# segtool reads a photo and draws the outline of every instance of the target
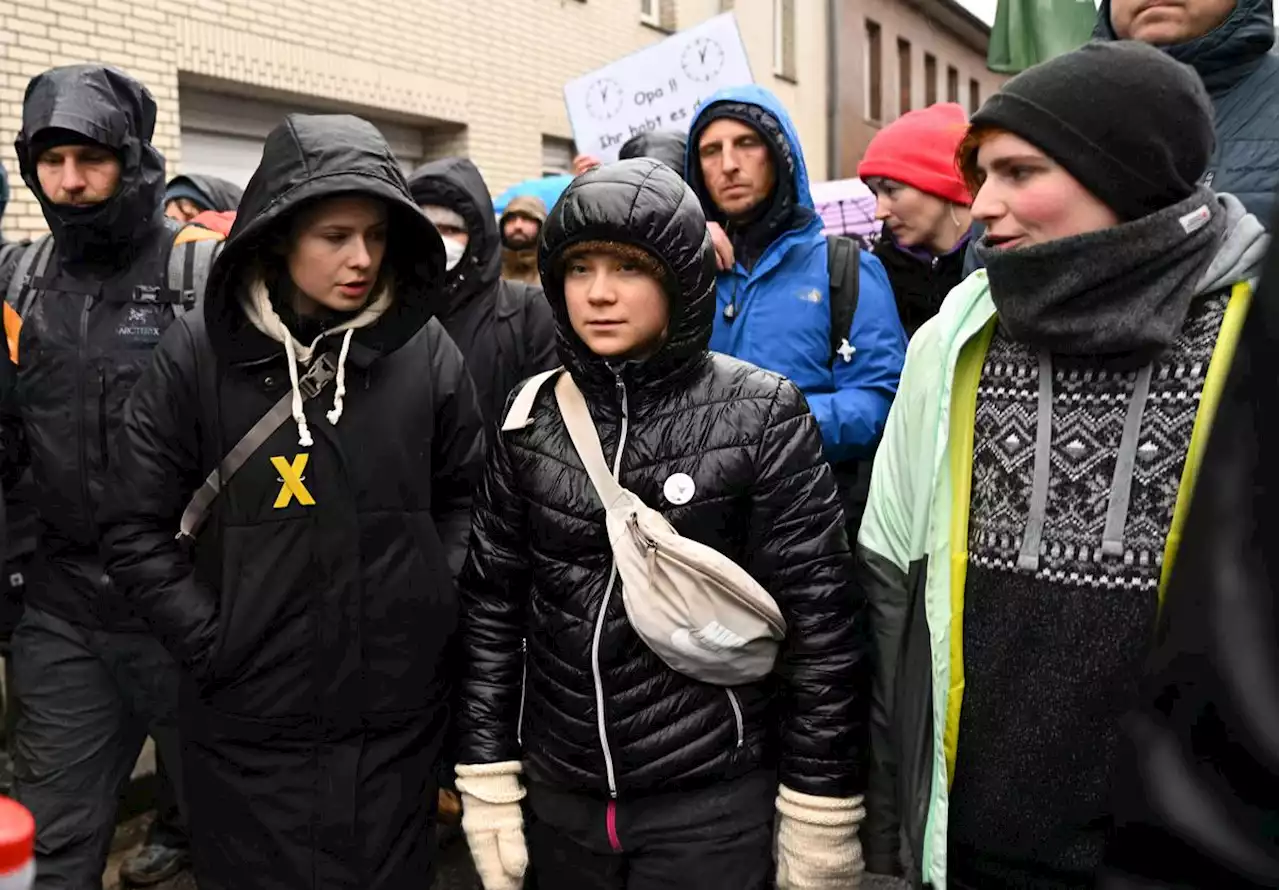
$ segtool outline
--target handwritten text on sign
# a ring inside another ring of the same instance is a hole
[[[687,130],[699,103],[720,88],[753,83],[747,56],[732,12],[718,16],[566,84],[565,93],[567,109],[578,150],[607,162],[616,160],[620,146],[635,134],[664,129]]]

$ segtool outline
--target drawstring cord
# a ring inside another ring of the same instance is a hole
[[[348,353],[354,330],[349,328],[344,334],[338,360],[335,393],[333,407],[326,415],[330,424],[336,426],[343,413],[343,402],[346,390],[345,379],[345,370]]]
[[[313,443],[303,408],[303,400],[299,384],[296,355],[292,336],[284,336],[284,344],[292,390],[292,415],[299,431],[299,445],[303,447],[311,447]]]

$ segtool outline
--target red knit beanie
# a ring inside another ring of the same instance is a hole
[[[972,198],[956,163],[956,152],[967,131],[967,119],[964,109],[957,103],[941,103],[907,113],[878,132],[869,145],[857,170],[858,177],[863,180],[875,177],[891,179],[956,204],[971,205]]]

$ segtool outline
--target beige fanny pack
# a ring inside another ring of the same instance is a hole
[[[609,470],[584,398],[570,375],[558,369],[531,378],[517,395],[502,427],[504,432],[525,427],[538,392],[547,380],[558,375],[555,393],[560,412],[580,458],[606,511],[606,524],[628,619],[640,638],[672,669],[700,681],[722,685],[738,685],[759,679],[772,671],[787,626],[772,596],[742,568],[715,549],[681,536],[659,512],[646,506],[639,497],[619,484]]]

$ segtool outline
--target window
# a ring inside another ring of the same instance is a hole
[[[958,70],[953,66],[948,66],[947,71],[947,102],[959,103],[960,99],[959,76]]]
[[[912,110],[911,53],[911,45],[909,41],[899,38],[897,42],[899,77],[899,114],[904,114]]]
[[[734,0],[720,0],[719,5],[720,12],[725,12],[732,11],[734,7]]]
[[[796,53],[795,0],[773,0],[774,12],[774,75],[794,83],[797,79],[796,64]]]
[[[924,57],[925,97],[925,106],[931,106],[937,102],[937,60],[933,55],[926,53]]]
[[[969,108],[970,114],[976,113],[979,109],[981,104],[980,85],[976,79],[970,79],[969,84]]]
[[[660,12],[660,0],[640,0],[640,18],[643,23],[651,25],[655,27],[660,27],[661,23]]]
[[[576,154],[575,146],[572,140],[551,136],[543,135],[542,140],[542,176],[552,176],[572,172],[573,160]]]
[[[865,58],[867,67],[866,76],[867,89],[866,118],[877,123],[883,119],[882,104],[882,65],[881,30],[879,24],[867,19],[866,24],[867,49]]]

